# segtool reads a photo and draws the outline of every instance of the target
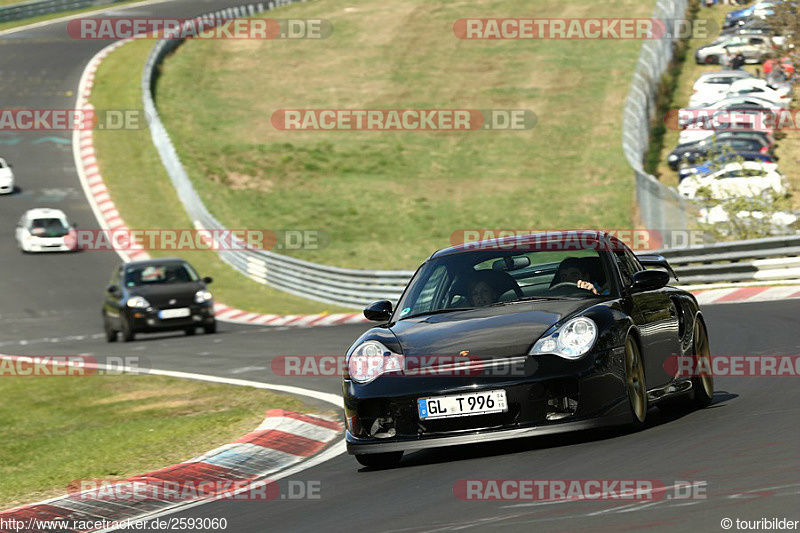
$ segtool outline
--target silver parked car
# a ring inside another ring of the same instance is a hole
[[[744,57],[746,63],[762,63],[772,50],[772,41],[769,36],[761,35],[730,35],[718,38],[710,44],[702,47],[698,49],[695,55],[696,62],[699,64],[720,64],[723,56],[728,52],[733,56],[741,53]]]

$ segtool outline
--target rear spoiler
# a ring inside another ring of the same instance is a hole
[[[646,254],[642,255],[636,255],[641,264],[646,267],[657,267],[662,268],[668,272],[677,281],[679,281],[677,275],[664,256],[656,254]]]

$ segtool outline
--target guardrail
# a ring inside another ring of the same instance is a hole
[[[0,22],[6,22],[20,20],[56,13],[66,12],[91,7],[109,5],[123,1],[124,0],[34,0],[34,1],[0,7]]]
[[[656,109],[655,96],[662,77],[673,57],[673,45],[677,38],[665,38],[644,40],[625,107],[623,118],[623,149],[626,157],[634,172],[637,203],[641,219],[646,227],[653,229],[682,230],[687,229],[695,209],[682,198],[675,189],[666,187],[653,176],[644,170],[643,162],[650,145],[651,120],[654,118]],[[685,18],[689,2],[685,0],[659,0],[652,17],[662,20],[676,20]]]
[[[677,273],[681,285],[773,281],[800,280],[800,235],[789,237],[775,237],[753,240],[724,242],[702,246],[656,252],[666,257]]]
[[[397,301],[413,271],[369,271],[340,268],[317,264],[266,251],[225,251],[218,252],[222,259],[239,271],[256,281],[305,298],[350,307],[362,306],[372,301],[382,299]],[[693,284],[800,279],[800,236],[723,243],[682,249],[659,251],[673,264],[682,284]],[[224,226],[207,210],[193,186],[157,111],[152,92],[159,66],[165,57],[184,42],[179,39],[165,39],[157,42],[150,54],[142,78],[144,108],[151,118],[150,128],[153,141],[182,203],[198,229],[224,230]],[[291,4],[293,0],[251,4],[207,14],[199,18],[205,20],[227,19],[258,14],[282,5]],[[655,205],[662,197],[673,198],[652,176],[645,175],[638,161],[637,190],[644,190],[640,199]],[[681,227],[677,222],[685,221],[685,212],[679,203],[674,213],[666,212],[651,220],[654,228]],[[626,112],[626,130],[634,119],[643,132],[649,132],[650,96],[642,92],[644,109],[642,114],[634,116]],[[643,154],[646,144],[626,146],[626,154]],[[654,69],[647,79],[657,83],[658,76]],[[686,5],[686,0],[676,0],[669,5]],[[668,41],[647,41],[663,47]],[[636,79],[644,79],[638,71]],[[639,91],[635,83],[632,93]]]
[[[348,307],[358,307],[379,299],[398,301],[413,271],[368,271],[340,268],[317,264],[266,251],[228,251],[219,251],[221,258],[235,269],[256,281],[305,298]],[[150,129],[153,141],[182,203],[198,229],[224,230],[224,226],[208,211],[193,186],[181,162],[173,144],[157,112],[152,92],[158,68],[165,56],[172,52],[182,43],[183,39],[164,39],[158,41],[151,52],[144,70],[142,81],[144,108],[151,118]],[[200,16],[202,20],[221,20],[253,15],[296,2],[292,0],[281,0],[251,4],[222,10]]]

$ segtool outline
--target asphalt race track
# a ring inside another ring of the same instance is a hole
[[[717,378],[714,403],[707,409],[669,419],[652,408],[645,430],[635,433],[613,429],[419,452],[407,455],[399,467],[381,472],[360,468],[353,458],[342,455],[291,478],[320,482],[320,500],[256,502],[214,502],[184,510],[173,516],[228,518],[228,531],[239,532],[330,530],[435,531],[475,528],[481,529],[603,531],[646,529],[720,531],[721,519],[800,518],[800,389],[797,378]],[[298,386],[333,393],[340,391],[337,377],[287,378],[275,375],[269,366],[275,356],[340,354],[366,326],[349,326],[300,330],[221,325],[218,335],[186,337],[183,333],[143,336],[135,343],[106,344],[100,324],[100,297],[118,257],[110,252],[87,252],[71,255],[22,255],[16,248],[12,231],[21,213],[32,207],[48,206],[63,209],[82,228],[98,227],[82,194],[73,163],[69,132],[5,133],[0,133],[0,155],[12,162],[21,190],[14,196],[0,199],[0,353],[15,355],[145,356],[153,367]],[[65,22],[0,37],[0,108],[73,108],[80,71],[92,55],[109,42],[77,42],[66,37]],[[657,479],[668,486],[681,481],[706,482],[706,498],[692,500],[539,502],[467,502],[454,497],[453,484],[462,479]],[[800,355],[800,300],[716,306],[704,307],[713,354],[744,355]],[[130,8],[130,16],[189,16],[241,2],[190,0]]]

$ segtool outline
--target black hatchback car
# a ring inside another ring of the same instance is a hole
[[[206,287],[213,281],[210,277],[201,278],[190,264],[180,258],[170,259],[158,259],[125,263],[115,269],[105,294],[102,312],[104,328],[108,342],[115,342],[120,332],[125,342],[133,341],[137,333],[183,330],[189,335],[193,335],[198,327],[202,327],[205,333],[214,333],[216,329],[213,297]]]

